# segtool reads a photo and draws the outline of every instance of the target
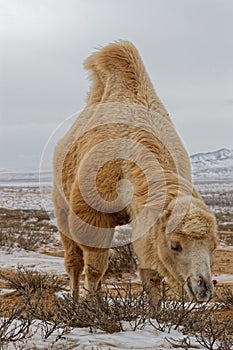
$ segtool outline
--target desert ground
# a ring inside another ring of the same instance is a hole
[[[86,325],[89,329],[83,333],[90,340],[92,330],[100,328],[108,334],[127,330],[108,325],[113,324],[111,319],[104,325],[90,325],[87,319],[80,321],[80,330],[68,345],[62,345],[60,342],[68,339],[63,329],[61,334],[50,341],[50,335],[54,335],[58,327],[55,321],[61,311],[61,300],[66,303],[64,315],[67,310],[69,302],[69,280],[63,265],[63,251],[53,214],[53,208],[51,200],[51,190],[49,186],[45,186],[41,192],[39,186],[13,186],[9,184],[0,187],[0,310],[1,314],[0,349],[111,349],[115,348],[148,349],[173,348],[230,349],[232,345],[232,328],[226,323],[227,338],[231,340],[218,343],[222,335],[216,338],[214,342],[205,344],[192,339],[192,334],[185,340],[185,336],[172,341],[163,344],[148,343],[141,333],[141,344],[138,339],[135,346],[131,339],[131,348],[127,342],[123,343],[103,340],[85,345],[78,344],[77,339]],[[233,313],[233,304],[232,300],[233,290],[233,190],[232,183],[217,184],[213,183],[198,183],[197,187],[206,202],[212,209],[217,217],[219,233],[219,242],[212,259],[212,267],[213,279],[217,280],[215,297],[208,303],[216,306],[222,303],[224,307],[216,307],[215,316],[221,322],[232,319]],[[103,290],[106,300],[112,298],[126,300],[129,296],[139,300],[143,293],[137,270],[137,259],[134,255],[131,245],[117,248],[112,251],[109,267],[103,282]],[[45,323],[43,331],[43,341],[35,340],[36,345],[32,348],[32,343],[24,341],[27,337],[27,325],[23,328],[21,323],[18,329],[10,323],[6,325],[3,320],[12,318],[22,320],[28,319],[28,304],[33,309],[36,320],[43,319]],[[178,298],[172,291],[168,291],[166,302],[173,302]],[[98,308],[102,310],[103,303],[93,297]],[[160,324],[152,333],[165,331]],[[78,323],[72,329],[77,331]],[[84,305],[89,310],[91,304]],[[133,303],[124,307],[132,307]],[[84,274],[81,279],[83,286]],[[17,336],[13,333],[19,331]],[[21,335],[25,332],[25,338]],[[126,322],[124,317],[122,323]],[[169,323],[168,319],[164,324]],[[12,326],[14,330],[12,334]]]

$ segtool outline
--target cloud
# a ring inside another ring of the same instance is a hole
[[[37,141],[39,148],[43,149],[43,144],[46,134],[45,130],[60,123],[65,118],[83,108],[88,87],[87,73],[83,68],[83,60],[97,48],[117,39],[127,39],[132,41],[138,48],[158,94],[166,106],[184,138],[189,135],[189,152],[206,151],[207,144],[197,138],[198,129],[201,125],[205,126],[213,120],[225,122],[224,129],[232,129],[229,106],[233,101],[225,96],[231,96],[233,89],[233,43],[231,37],[233,30],[232,16],[233,2],[226,0],[220,2],[216,0],[193,0],[188,2],[184,0],[148,0],[144,2],[140,0],[99,0],[78,0],[22,1],[12,0],[7,2],[0,1],[0,8],[2,16],[0,23],[1,29],[1,73],[0,93],[2,97],[1,104],[1,127],[26,126],[22,137],[20,130],[15,130],[15,136],[19,143],[24,144],[26,149],[32,149],[30,131],[34,131],[33,125],[37,125],[40,136]],[[227,142],[229,148],[233,148],[232,139],[220,131],[217,144]],[[216,148],[214,138],[209,136],[212,140],[208,147]],[[9,153],[9,157],[14,161],[14,155]]]
[[[231,99],[225,99],[225,103],[229,105],[233,105],[233,98]]]

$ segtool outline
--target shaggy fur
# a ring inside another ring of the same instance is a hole
[[[189,295],[200,301],[212,294],[212,284],[209,265],[210,254],[216,246],[216,227],[215,218],[205,205],[196,190],[192,187],[189,157],[174,128],[171,120],[166,110],[156,94],[135,46],[126,41],[111,44],[90,56],[85,63],[85,68],[90,71],[92,84],[87,100],[87,106],[71,129],[57,145],[54,156],[54,186],[53,197],[58,224],[65,251],[65,265],[70,277],[74,296],[78,297],[80,275],[85,267],[85,288],[90,291],[97,289],[108,265],[109,249],[111,245],[115,226],[132,222],[134,247],[140,261],[140,275],[148,290],[150,298],[153,303],[159,302],[158,286],[162,278],[166,277],[171,285],[178,284],[185,285]],[[143,233],[144,225],[151,220],[153,224]],[[199,289],[196,284],[201,277],[205,282]],[[133,191],[129,192],[129,185],[122,179],[127,179],[133,186]],[[101,203],[102,198],[105,202],[106,210],[102,210]],[[143,213],[146,208],[143,218],[137,222],[136,218]],[[96,195],[96,190],[101,198]]]

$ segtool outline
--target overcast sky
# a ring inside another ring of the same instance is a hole
[[[222,147],[233,148],[233,0],[68,0],[0,0],[1,53],[0,72],[0,106],[1,120],[0,143],[0,168],[17,169],[33,169],[38,168],[42,151],[47,140],[56,127],[65,119],[83,108],[89,84],[83,65],[84,59],[97,48],[119,39],[126,39],[132,41],[138,49],[157,92],[167,109],[190,154],[215,150]]]

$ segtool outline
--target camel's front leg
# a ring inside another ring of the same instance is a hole
[[[79,246],[77,245],[78,244],[66,236],[61,232],[60,233],[62,241],[65,251],[65,266],[70,278],[70,283],[72,294],[75,299],[79,299],[79,289],[80,279],[83,269],[84,265],[83,258],[83,253]]]
[[[150,269],[140,268],[139,271],[141,280],[147,293],[149,302],[151,306],[155,307],[159,307],[159,305],[161,298],[161,279],[157,271]]]
[[[83,252],[85,271],[85,282],[84,286],[87,292],[93,292],[97,290],[100,286],[101,284],[101,280],[108,266],[109,253],[109,249],[95,248],[85,247],[84,249],[83,247]]]

